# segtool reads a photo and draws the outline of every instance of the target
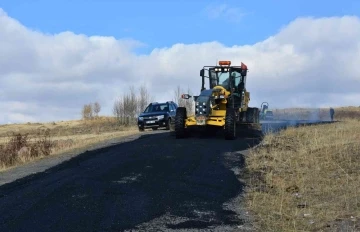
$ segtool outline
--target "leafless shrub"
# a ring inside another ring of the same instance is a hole
[[[39,131],[35,142],[36,145],[35,145],[39,150],[40,152],[41,153],[37,155],[42,155],[46,156],[50,155],[54,146],[54,143],[51,141],[50,130],[48,129],[44,131]]]
[[[18,154],[21,148],[26,146],[28,142],[28,134],[23,135],[19,133],[15,134],[14,132],[12,136],[10,139],[7,143],[7,144],[1,146],[0,157],[0,161],[2,166],[11,166],[15,164],[17,162]]]
[[[29,133],[22,134],[20,133],[13,133],[10,137],[9,141],[3,145],[0,146],[0,166],[7,167],[15,165],[18,161],[34,158],[40,156],[47,156],[51,154],[54,145],[50,138],[50,130],[46,130],[44,131],[39,131],[32,139],[29,137]]]

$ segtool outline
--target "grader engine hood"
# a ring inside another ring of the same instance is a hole
[[[203,90],[200,95],[196,98],[195,105],[195,114],[198,116],[208,116],[211,111],[211,99],[213,92],[213,90],[211,89],[209,90]]]
[[[228,98],[230,93],[224,87],[220,86],[216,86],[212,89],[202,91],[200,95],[196,98],[195,103],[195,112],[196,116],[209,116],[210,113],[213,106],[221,102],[225,104],[226,104]]]

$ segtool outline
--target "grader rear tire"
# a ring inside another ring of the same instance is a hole
[[[256,122],[255,110],[254,108],[248,107],[248,108],[246,112],[246,122],[248,123],[252,123]]]
[[[186,136],[185,121],[185,120],[187,116],[186,108],[184,107],[178,107],[176,111],[175,122],[175,134],[177,139],[179,138],[183,138]]]
[[[225,128],[224,135],[226,140],[234,140],[236,137],[236,117],[235,110],[231,108],[227,108],[226,110],[225,123]]]
[[[254,123],[258,124],[259,122],[259,116],[260,112],[259,108],[253,108],[254,110],[254,119],[255,117]]]

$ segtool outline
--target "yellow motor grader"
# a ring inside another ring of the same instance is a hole
[[[255,108],[249,107],[250,94],[246,89],[246,79],[248,70],[247,66],[243,63],[239,66],[231,66],[231,61],[219,61],[217,66],[205,66],[199,71],[202,78],[202,85],[200,95],[196,96],[191,96],[188,94],[182,94],[182,99],[188,99],[193,98],[195,105],[195,115],[187,115],[186,107],[178,107],[176,111],[175,124],[175,130],[176,138],[182,138],[186,137],[189,127],[202,127],[220,129],[224,129],[224,135],[226,140],[234,140],[237,136],[237,126],[243,124],[259,124],[259,108]],[[208,78],[208,89],[205,88],[205,78]]]

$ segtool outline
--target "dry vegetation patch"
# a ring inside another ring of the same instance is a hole
[[[79,120],[55,122],[42,124],[38,123],[17,124],[5,125],[0,125],[0,170],[2,170],[46,156],[59,154],[77,149],[82,148],[111,139],[133,134],[138,133],[138,129],[134,126],[126,126],[119,124],[119,120],[112,117],[100,117],[90,120]]]
[[[350,115],[356,114],[359,110],[347,112],[336,109],[345,121],[339,123],[286,129],[278,134],[270,134],[265,137],[262,145],[251,150],[247,160],[247,173],[249,177],[248,187],[246,195],[247,206],[255,218],[255,224],[260,231],[360,231],[360,119],[348,119]]]

